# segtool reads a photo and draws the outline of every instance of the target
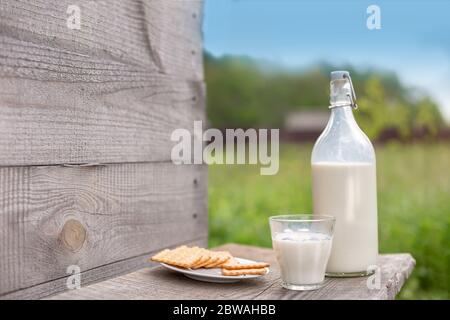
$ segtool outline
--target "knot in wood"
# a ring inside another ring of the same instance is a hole
[[[65,222],[60,234],[60,239],[63,245],[69,250],[73,252],[79,251],[82,247],[85,241],[86,237],[86,231],[83,225],[78,221],[74,219],[70,219]]]

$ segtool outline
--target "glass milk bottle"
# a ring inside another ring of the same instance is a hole
[[[331,255],[327,265],[327,276],[362,276],[373,273],[378,253],[376,166],[375,152],[369,139],[358,126],[353,115],[353,109],[357,109],[355,93],[349,73],[345,71],[336,71],[331,73],[330,94],[330,105],[331,113],[328,124],[314,145],[311,161],[312,165],[312,186],[314,214],[321,215],[332,215],[336,218],[334,235]]]

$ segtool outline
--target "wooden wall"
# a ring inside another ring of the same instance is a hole
[[[0,0],[0,298],[38,298],[66,289],[68,265],[77,265],[82,269],[81,279],[83,285],[142,267],[151,253],[165,247],[186,243],[207,244],[207,170],[205,166],[175,166],[170,160],[171,143],[170,134],[175,128],[192,128],[194,120],[205,119],[205,93],[202,64],[202,2],[198,0],[109,0],[105,1],[45,0]],[[67,7],[74,4],[81,8],[81,30],[67,28]]]

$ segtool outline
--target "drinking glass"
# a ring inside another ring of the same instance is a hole
[[[326,267],[331,251],[332,242],[335,219],[333,216],[305,214],[298,214],[294,215],[283,215],[273,216],[269,218],[273,246],[281,272],[282,287],[293,290],[312,290],[320,288],[324,282]]]

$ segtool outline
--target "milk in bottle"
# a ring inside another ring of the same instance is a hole
[[[315,143],[312,154],[312,187],[314,214],[321,215],[332,215],[336,217],[334,237],[330,258],[327,265],[327,276],[352,276],[367,275],[373,270],[378,254],[376,175],[376,165],[374,149],[370,141],[358,126],[353,116],[353,111],[356,107],[356,100],[349,73],[344,71],[338,71],[331,74],[331,96],[330,103],[331,115],[328,123],[324,131]]]

